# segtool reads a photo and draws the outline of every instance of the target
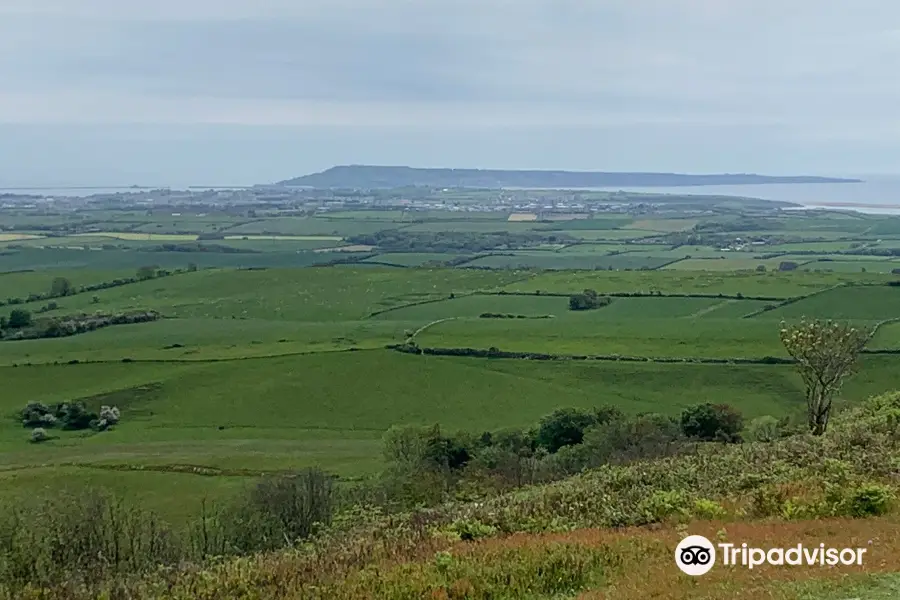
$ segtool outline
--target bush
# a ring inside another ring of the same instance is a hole
[[[583,444],[588,451],[588,467],[596,467],[604,464],[628,462],[671,455],[678,449],[682,437],[679,425],[666,415],[651,413],[630,418],[619,418],[595,426],[586,431]]]
[[[76,292],[70,280],[63,277],[57,277],[52,280],[50,291],[50,297],[56,297],[67,296]]]
[[[31,442],[36,443],[44,442],[50,438],[45,429],[39,427],[32,430],[31,435]]]
[[[849,516],[858,517],[863,517],[883,515],[889,512],[894,499],[894,494],[891,488],[882,484],[870,483],[858,487],[851,492],[846,501],[846,512]]]
[[[249,495],[225,510],[219,518],[221,541],[225,553],[246,553],[276,549],[305,540],[315,533],[319,528],[330,524],[334,514],[337,499],[333,477],[317,469],[308,469],[296,474],[273,476],[262,479],[251,491]]]
[[[589,289],[585,289],[581,294],[577,294],[570,296],[569,303],[569,308],[574,311],[595,309],[610,304],[611,298],[604,296],[599,296],[595,290]]]
[[[585,430],[596,423],[596,416],[585,410],[574,408],[560,408],[542,419],[539,424],[536,440],[538,445],[547,449],[551,454],[563,447],[581,443],[583,439]]]
[[[708,441],[718,440],[728,442],[740,441],[739,434],[743,427],[743,417],[737,409],[726,404],[715,404],[707,403],[685,409],[681,416],[681,428],[685,436]]]
[[[750,440],[759,442],[770,443],[781,437],[780,432],[780,421],[774,417],[767,415],[752,420],[748,427],[747,434]]]
[[[111,425],[119,424],[118,423],[120,419],[120,412],[118,408],[114,406],[112,407],[103,405],[99,413],[99,419],[104,420]]]
[[[32,323],[32,316],[30,312],[24,309],[13,309],[7,321],[7,328],[12,329],[18,329],[30,326]]]
[[[60,406],[57,415],[63,425],[63,429],[70,430],[81,430],[91,428],[94,423],[98,418],[96,414],[89,411],[83,403],[78,402],[61,404]]]

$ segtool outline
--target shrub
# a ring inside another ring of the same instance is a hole
[[[545,448],[552,454],[564,446],[578,444],[582,442],[585,430],[590,426],[596,423],[596,417],[585,410],[574,408],[561,408],[546,416],[539,423],[536,440],[538,445]]]
[[[876,516],[886,514],[890,509],[894,499],[894,494],[891,488],[882,484],[870,483],[858,487],[849,493],[846,503],[846,512],[849,516],[860,517]]]
[[[718,503],[712,500],[704,499],[700,498],[694,502],[692,514],[698,519],[711,520],[723,519],[727,514],[727,511]]]
[[[482,523],[476,520],[460,520],[453,523],[447,530],[455,534],[463,541],[472,541],[478,539],[490,537],[496,534],[497,530],[496,528]]]
[[[63,277],[55,277],[51,284],[50,293],[50,297],[56,297],[67,296],[76,292],[70,280]]]
[[[598,308],[610,304],[611,298],[604,296],[599,296],[595,290],[589,289],[585,289],[581,294],[577,294],[570,296],[569,303],[570,310],[589,310]]]
[[[32,430],[31,435],[31,441],[34,443],[38,443],[43,442],[49,439],[49,436],[44,428],[39,427]]]
[[[774,441],[780,437],[780,421],[774,417],[767,415],[752,420],[748,427],[747,434],[750,440],[759,442],[770,443]]]
[[[99,413],[99,419],[107,421],[110,425],[114,425],[119,423],[120,417],[120,412],[118,408],[114,406],[112,407],[103,405]]]
[[[743,418],[738,410],[726,404],[715,404],[707,403],[685,409],[681,416],[681,428],[685,436],[710,441],[717,440],[729,442],[739,441],[739,434],[743,426]]]
[[[226,552],[236,552],[243,553],[275,549],[307,539],[322,526],[331,524],[337,500],[333,477],[317,469],[308,469],[296,474],[273,476],[262,479],[247,496],[224,511],[220,518],[222,542]]]
[[[24,309],[13,309],[7,321],[7,327],[11,329],[18,329],[30,326],[32,323],[32,316],[30,312]]]
[[[70,430],[81,430],[91,428],[98,419],[97,415],[89,411],[83,403],[78,402],[61,404],[57,411],[57,416],[62,423],[63,429]]]

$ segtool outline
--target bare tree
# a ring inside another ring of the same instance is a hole
[[[821,435],[826,432],[834,397],[840,390],[845,378],[852,373],[859,354],[871,336],[871,332],[857,328],[848,323],[844,324],[833,321],[808,320],[804,317],[800,323],[788,325],[782,320],[780,332],[781,340],[790,356],[796,360],[798,370],[805,384],[809,427],[813,435]]]

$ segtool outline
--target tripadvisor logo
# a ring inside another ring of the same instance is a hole
[[[716,564],[716,551],[714,546],[707,538],[697,535],[685,537],[678,545],[675,551],[675,563],[685,573],[692,576],[697,576],[705,574]]]
[[[747,544],[721,543],[715,545],[704,536],[692,535],[683,539],[675,549],[675,562],[681,571],[692,576],[704,575],[715,566],[717,557],[717,547],[723,565],[732,567],[741,566],[750,569],[763,565],[784,566],[821,566],[854,565],[861,566],[867,548],[826,548],[824,544],[807,548],[801,544],[788,548],[774,548],[766,549],[751,547]]]

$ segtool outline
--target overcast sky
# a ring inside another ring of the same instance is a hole
[[[897,173],[900,155],[900,1],[887,0],[0,0],[0,185],[228,185],[275,181],[340,164],[396,164],[458,167],[828,174]]]

